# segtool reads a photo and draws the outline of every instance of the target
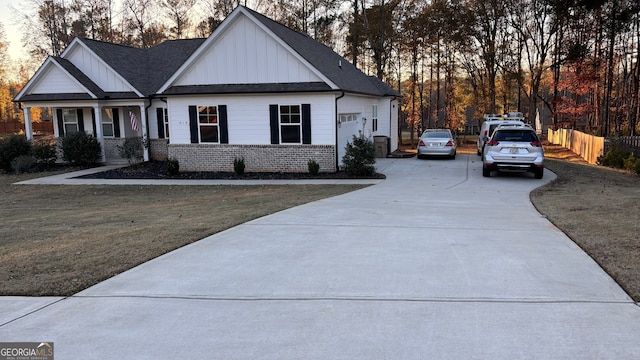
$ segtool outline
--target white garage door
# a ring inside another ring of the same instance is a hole
[[[338,161],[340,166],[342,163],[342,158],[344,157],[346,150],[345,150],[347,143],[352,141],[353,135],[357,135],[359,129],[361,129],[360,123],[361,123],[360,117],[361,118],[360,114],[341,114],[337,117],[339,118],[338,133]]]

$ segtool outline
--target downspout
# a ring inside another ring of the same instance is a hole
[[[337,105],[338,100],[345,96],[345,92],[341,90],[341,95],[335,98],[335,114],[336,118],[335,125],[336,126],[335,131],[335,157],[336,171],[339,171],[339,165],[338,144],[338,132],[339,120],[338,107],[338,103]]]

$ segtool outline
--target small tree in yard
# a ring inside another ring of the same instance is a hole
[[[370,176],[375,174],[375,147],[372,141],[361,134],[359,136],[353,135],[353,141],[346,144],[346,153],[342,159],[343,169],[346,173],[352,176]]]

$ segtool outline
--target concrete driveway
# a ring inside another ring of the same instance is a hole
[[[640,354],[640,309],[598,265],[532,207],[528,192],[554,178],[548,171],[542,181],[526,175],[483,178],[478,156],[460,154],[456,160],[379,159],[377,167],[389,177],[383,182],[359,191],[297,207],[238,226],[158,258],[68,298],[0,298],[0,341],[54,341],[56,359],[200,359],[637,359]]]

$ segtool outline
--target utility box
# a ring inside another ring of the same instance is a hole
[[[374,136],[374,140],[375,154],[376,158],[386,158],[389,154],[390,143],[389,142],[389,137],[385,136]]]

